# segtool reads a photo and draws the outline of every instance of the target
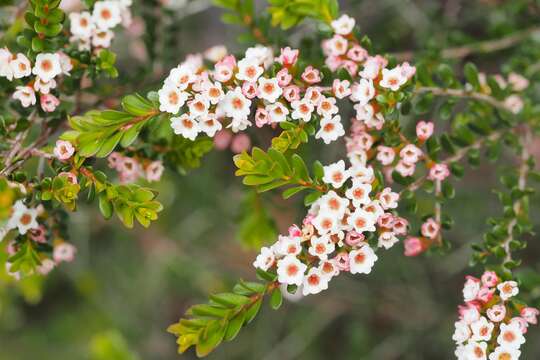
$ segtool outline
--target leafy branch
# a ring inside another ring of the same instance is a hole
[[[250,323],[255,317],[260,309],[266,295],[270,295],[270,304],[273,309],[278,309],[282,302],[282,295],[276,280],[277,275],[258,270],[258,276],[265,282],[251,282],[239,281],[233,288],[232,292],[222,293],[211,295],[208,303],[195,305],[189,308],[179,322],[169,326],[168,331],[178,337],[177,341],[179,353],[183,353],[192,346],[195,346],[197,357],[204,357],[212,351],[223,341],[231,341],[237,336],[242,327]]]

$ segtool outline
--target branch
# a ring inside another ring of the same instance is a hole
[[[472,44],[450,48],[445,49],[441,51],[441,57],[448,59],[461,59],[473,54],[486,54],[510,48],[526,40],[537,32],[540,32],[540,26],[536,26],[525,30],[519,31],[502,38],[476,42]],[[415,51],[407,51],[393,54],[399,61],[403,61],[412,60],[415,55]]]
[[[518,188],[520,191],[524,191],[526,187],[526,181],[530,170],[529,161],[530,156],[528,146],[530,144],[532,137],[530,130],[527,128],[523,139],[522,150],[520,158],[520,162],[518,182]],[[510,245],[513,239],[513,230],[518,222],[518,217],[523,210],[523,198],[518,198],[513,204],[514,218],[508,223],[507,230],[508,235],[503,242],[502,245],[506,255],[504,259],[504,263],[512,260],[511,249]]]
[[[415,94],[420,94],[428,92],[433,94],[436,96],[448,96],[479,101],[490,105],[496,108],[507,112],[510,111],[505,105],[504,103],[500,101],[489,95],[477,92],[469,91],[461,89],[447,89],[435,87],[420,87],[414,90]]]

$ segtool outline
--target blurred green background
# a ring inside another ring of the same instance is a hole
[[[301,219],[303,208],[297,198],[285,203],[277,193],[256,198],[235,178],[231,152],[223,151],[210,154],[199,168],[184,176],[167,172],[158,187],[165,208],[159,221],[149,229],[125,230],[116,219],[106,223],[92,207],[73,215],[70,240],[78,247],[76,262],[62,266],[45,279],[29,278],[16,284],[0,273],[0,360],[69,359],[113,360],[142,359],[156,360],[177,358],[175,338],[166,332],[167,326],[176,321],[189,305],[203,301],[207,293],[223,291],[238,278],[253,279],[254,273],[251,264],[256,254],[238,234],[252,234],[251,224],[265,218],[253,204],[260,201],[283,233],[291,223]],[[471,242],[480,240],[487,227],[486,218],[502,214],[492,190],[500,185],[491,163],[470,171],[463,180],[455,181],[457,196],[445,207],[455,218],[455,227],[445,235],[454,246],[445,257],[436,254],[415,258],[405,258],[401,244],[384,253],[369,276],[339,276],[322,295],[288,302],[277,312],[264,306],[258,318],[233,342],[222,345],[208,359],[258,359],[267,360],[308,359],[452,359],[454,347],[451,337],[465,273],[478,274],[481,268],[467,269]],[[539,18],[540,3],[536,1],[449,0],[445,1],[397,0],[356,1],[340,1],[343,11],[351,14],[380,51],[400,51],[464,43],[473,39],[493,38],[529,25]],[[186,54],[203,51],[210,46],[223,43],[233,50],[243,49],[234,42],[241,29],[221,24],[219,11],[204,0],[185,1],[177,0],[134,0],[135,27],[118,36],[113,47],[118,53],[119,79],[103,81],[100,91],[107,96],[156,88],[165,72],[183,59]],[[525,267],[540,271],[540,238],[531,236],[528,249],[521,253]],[[506,61],[507,52],[473,58],[481,70],[493,73]],[[531,326],[523,359],[540,359],[540,329]],[[296,43],[313,29],[309,24],[290,34],[291,42]],[[340,145],[324,152],[322,161],[333,161],[342,151]],[[264,134],[252,140],[266,147],[268,139]],[[316,158],[320,148],[309,147],[306,156]],[[532,217],[538,227],[540,220],[533,206]],[[187,359],[195,357],[191,352],[181,356]]]

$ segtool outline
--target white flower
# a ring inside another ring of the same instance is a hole
[[[313,236],[310,241],[311,245],[308,249],[309,254],[317,257],[322,260],[327,260],[329,254],[331,254],[335,249],[335,245],[328,236],[323,236],[319,237]]]
[[[322,97],[317,107],[317,112],[322,118],[326,118],[331,117],[339,111],[338,107],[334,104],[336,104],[336,99],[332,97]]]
[[[367,166],[360,164],[356,164],[348,170],[350,174],[353,179],[363,183],[371,183],[373,182],[375,178],[374,174],[373,169],[371,166]]]
[[[256,61],[256,63],[265,67],[269,66],[273,63],[274,59],[273,51],[271,47],[260,45],[256,45],[256,46],[248,48],[245,53],[245,58],[247,58]]]
[[[333,29],[336,34],[344,35],[348,35],[353,29],[355,25],[355,19],[348,16],[348,15],[344,14],[339,18],[331,22],[331,25]]]
[[[205,50],[203,54],[206,59],[214,63],[219,61],[225,57],[228,53],[228,52],[227,48],[223,45],[216,45]]]
[[[523,108],[524,104],[523,99],[519,96],[514,94],[507,97],[504,101],[504,106],[513,113],[516,114],[520,113]]]
[[[505,301],[509,299],[511,297],[515,296],[519,293],[519,289],[516,281],[507,281],[501,283],[496,286],[499,291],[501,299]]]
[[[381,63],[377,57],[370,57],[363,63],[364,67],[362,71],[358,73],[362,78],[373,79],[371,80],[376,79],[379,75],[379,74],[381,67]]]
[[[253,263],[254,268],[259,268],[265,271],[266,271],[273,265],[275,260],[275,256],[273,252],[270,248],[266,247],[262,247],[261,252]]]
[[[369,104],[365,105],[357,104],[352,107],[356,110],[356,118],[358,121],[362,121],[364,122],[368,121],[374,117],[374,109],[372,105]]]
[[[350,270],[351,274],[361,273],[365,274],[369,274],[374,264],[378,258],[371,247],[368,245],[364,245],[358,249],[352,250],[349,254],[349,262]]]
[[[210,137],[213,137],[216,133],[222,129],[222,125],[217,119],[216,115],[211,113],[205,116],[200,118],[199,121],[199,130],[205,133]]]
[[[196,80],[196,77],[192,70],[189,66],[185,65],[181,65],[177,67],[172,69],[171,70],[168,76],[165,80],[165,84],[172,84],[180,90],[184,90],[192,83]],[[219,89],[221,90],[221,86]],[[213,102],[214,104],[217,102]]]
[[[312,221],[313,225],[320,235],[330,234],[334,234],[339,231],[339,227],[340,221],[334,213],[323,209],[324,210],[320,210],[316,217]]]
[[[393,91],[397,91],[403,85],[407,82],[407,77],[403,76],[401,69],[397,67],[391,70],[383,69],[382,72],[383,77],[379,84],[382,87],[391,89]]]
[[[208,100],[204,95],[200,94],[196,94],[194,98],[194,99],[188,102],[189,111],[192,118],[204,117],[208,114],[208,110],[210,105]]]
[[[70,24],[70,32],[75,36],[79,38],[85,39],[89,39],[92,35],[95,27],[90,12],[84,12],[78,13],[74,12],[74,13],[69,14]]]
[[[378,247],[382,247],[386,249],[390,248],[399,241],[394,232],[390,231],[385,231],[380,234],[378,240]]]
[[[489,341],[491,338],[492,332],[494,328],[494,324],[486,319],[483,315],[480,319],[474,322],[470,326],[473,334],[472,336],[472,340],[477,341]]]
[[[487,360],[487,343],[485,342],[469,342],[465,347],[465,353],[466,359],[471,360]]]
[[[292,256],[298,255],[302,251],[301,242],[301,238],[297,237],[284,236],[280,235],[277,242],[272,246],[273,251],[279,256],[294,255]]]
[[[348,223],[357,233],[370,232],[374,232],[375,228],[376,216],[372,213],[358,207],[347,219]]]
[[[471,305],[470,305],[465,308],[465,309],[461,311],[463,321],[468,324],[471,324],[479,319],[480,319],[480,314],[478,310],[475,306]]]
[[[10,62],[13,57],[11,53],[8,49],[4,47],[5,48],[0,48],[0,77],[4,77],[8,79],[10,82],[13,78],[13,73],[10,64]]]
[[[455,322],[455,330],[453,335],[452,338],[456,343],[460,344],[466,341],[470,338],[471,335],[471,331],[468,325],[465,321],[457,321],[459,322]]]
[[[225,114],[230,117],[240,122],[246,120],[250,112],[251,101],[244,96],[240,87],[236,87],[235,89],[228,92],[225,96],[224,101],[219,105],[223,104]],[[239,130],[243,130],[242,126],[238,126]]]
[[[340,188],[347,180],[350,176],[349,170],[345,170],[345,161],[341,160],[337,162],[326,166],[324,166],[324,175],[322,179],[325,183],[332,185],[335,188]]]
[[[316,294],[328,288],[328,278],[322,275],[318,268],[311,268],[303,280],[302,293],[305,297],[310,294]]]
[[[514,323],[516,322],[508,324],[502,323],[501,322],[499,335],[497,338],[497,343],[503,347],[508,348],[518,349],[524,342],[525,344],[525,339],[519,325],[520,324]]]
[[[262,74],[264,70],[256,59],[252,58],[244,58],[238,62],[238,72],[235,77],[240,80],[248,81],[249,82],[256,83],[258,79]]]
[[[46,275],[52,271],[54,269],[55,265],[54,261],[53,261],[49,259],[43,259],[45,260],[41,260],[41,265],[38,266],[37,271],[42,275]]]
[[[518,360],[521,354],[520,350],[512,348],[502,347],[504,346],[498,346],[489,356],[489,360]]]
[[[333,83],[333,92],[335,96],[339,99],[343,99],[351,94],[350,83],[348,80],[343,80],[335,79]]]
[[[360,106],[364,106],[368,104],[368,103],[375,95],[375,89],[373,84],[373,80],[361,79],[359,83],[356,83],[352,85],[351,93],[350,98],[352,102],[358,102]]]
[[[328,117],[323,118],[320,122],[320,130],[316,133],[315,138],[318,139],[322,139],[325,144],[330,144],[331,142],[336,140],[346,134],[342,124],[340,115],[337,115],[332,118]]]
[[[378,199],[381,206],[384,210],[393,209],[397,208],[398,204],[399,196],[400,198],[399,194],[391,191],[391,188],[387,187],[380,192],[378,196]]]
[[[11,60],[9,64],[12,70],[13,78],[18,79],[25,77],[30,76],[32,71],[31,64],[28,58],[23,54],[19,53],[13,60]]]
[[[394,170],[402,176],[405,177],[411,176],[415,173],[416,165],[413,163],[409,163],[402,160],[400,160],[395,167]]]
[[[309,122],[311,120],[311,116],[314,109],[314,106],[310,100],[305,98],[301,100],[296,100],[291,103],[291,106],[294,110],[291,115],[292,118],[301,120],[305,122]]]
[[[58,75],[62,73],[62,68],[60,62],[60,56],[55,53],[42,53],[37,55],[35,64],[31,72],[45,82],[49,81]]]
[[[36,101],[36,98],[34,90],[29,86],[17,86],[16,91],[12,94],[13,99],[18,100],[19,100],[22,106],[24,107],[28,107],[31,105],[35,105]]]
[[[34,86],[34,90],[43,94],[49,94],[51,89],[52,89],[56,88],[57,84],[55,80],[53,79],[47,82],[42,81],[39,77],[35,78]]]
[[[94,47],[110,48],[112,41],[114,37],[114,33],[110,30],[103,30],[101,31],[95,31],[91,42]]]
[[[177,114],[185,103],[188,97],[188,94],[179,90],[178,88],[169,84],[165,84],[158,92],[160,107],[159,106],[160,111],[169,113],[173,114]]]
[[[13,206],[11,216],[8,221],[7,226],[10,229],[18,228],[19,233],[23,235],[27,233],[28,230],[33,229],[37,229],[39,225],[36,220],[38,213],[37,208],[27,208],[22,201],[18,200]]]
[[[193,141],[197,136],[199,132],[200,128],[198,122],[190,118],[188,114],[184,114],[179,117],[171,117],[171,126],[175,134],[180,135]]]
[[[337,275],[339,274],[339,270],[335,264],[336,263],[332,260],[328,260],[324,261],[321,261],[318,268],[319,268],[321,275],[329,281],[332,277]]]
[[[325,44],[331,55],[335,56],[339,56],[344,54],[347,52],[348,48],[348,41],[343,37],[339,35],[334,35],[331,39],[327,40],[326,44]]]
[[[224,97],[225,96],[222,89],[221,83],[217,82],[213,83],[209,81],[205,83],[202,87],[202,93],[209,99],[210,103],[214,105],[219,103]]]
[[[347,209],[349,204],[349,199],[343,198],[338,195],[333,191],[329,191],[329,192],[319,198],[320,207],[322,210],[326,210],[335,214],[336,217],[341,218],[345,213]]]
[[[94,5],[92,16],[93,21],[97,28],[103,30],[107,30],[113,28],[119,24],[120,24],[122,20],[121,15],[121,7],[119,2],[115,1],[97,1]]]
[[[258,97],[267,101],[273,104],[282,94],[282,88],[278,84],[277,78],[266,79],[262,77],[258,79]]]
[[[304,264],[293,255],[287,255],[282,259],[278,261],[277,266],[278,281],[284,284],[301,286],[307,266]]]
[[[352,202],[355,207],[359,207],[362,205],[367,204],[371,201],[369,195],[372,189],[371,184],[367,184],[361,181],[361,179],[353,178],[353,183],[351,187],[347,190],[345,194],[348,198],[352,200]]]
[[[289,109],[286,107],[280,102],[275,102],[277,103],[267,105],[265,108],[268,113],[270,120],[271,123],[277,123],[281,122],[286,121],[287,116],[289,113]]]
[[[463,293],[464,301],[467,302],[474,300],[477,296],[481,286],[480,281],[474,279],[469,277],[466,281],[463,289]]]
[[[325,96],[323,96],[320,88],[316,86],[312,86],[308,88],[307,89],[305,93],[304,98],[304,99],[309,101],[314,107],[318,106],[320,102],[323,98]]]
[[[369,213],[371,213],[374,218],[374,221],[377,221],[378,218],[384,214],[384,211],[380,205],[380,202],[377,200],[373,200],[368,204],[364,205],[363,210]]]

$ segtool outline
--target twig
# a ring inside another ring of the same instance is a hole
[[[521,191],[525,190],[527,177],[530,170],[528,161],[530,156],[528,146],[530,144],[532,137],[530,129],[528,127],[523,137],[522,150],[520,158],[520,162],[518,182],[518,189]],[[517,225],[519,216],[523,209],[523,199],[519,198],[513,204],[514,218],[507,224],[507,233],[508,235],[503,242],[502,245],[506,255],[504,259],[504,263],[512,260],[510,244],[514,238],[513,235],[513,228]]]
[[[469,91],[461,89],[447,89],[436,87],[420,87],[414,90],[416,94],[420,94],[428,92],[433,94],[437,96],[449,96],[458,98],[475,100],[479,101],[484,102],[496,108],[507,112],[510,111],[505,105],[504,103],[500,101],[489,95],[477,92]]]
[[[535,33],[540,32],[540,26],[536,26],[509,35],[498,39],[493,39],[484,41],[480,41],[472,44],[450,48],[442,50],[441,55],[442,58],[451,59],[461,59],[473,54],[484,54],[503,50],[514,46],[526,40]],[[415,55],[415,51],[407,51],[393,54],[399,61],[404,61],[413,59]]]

